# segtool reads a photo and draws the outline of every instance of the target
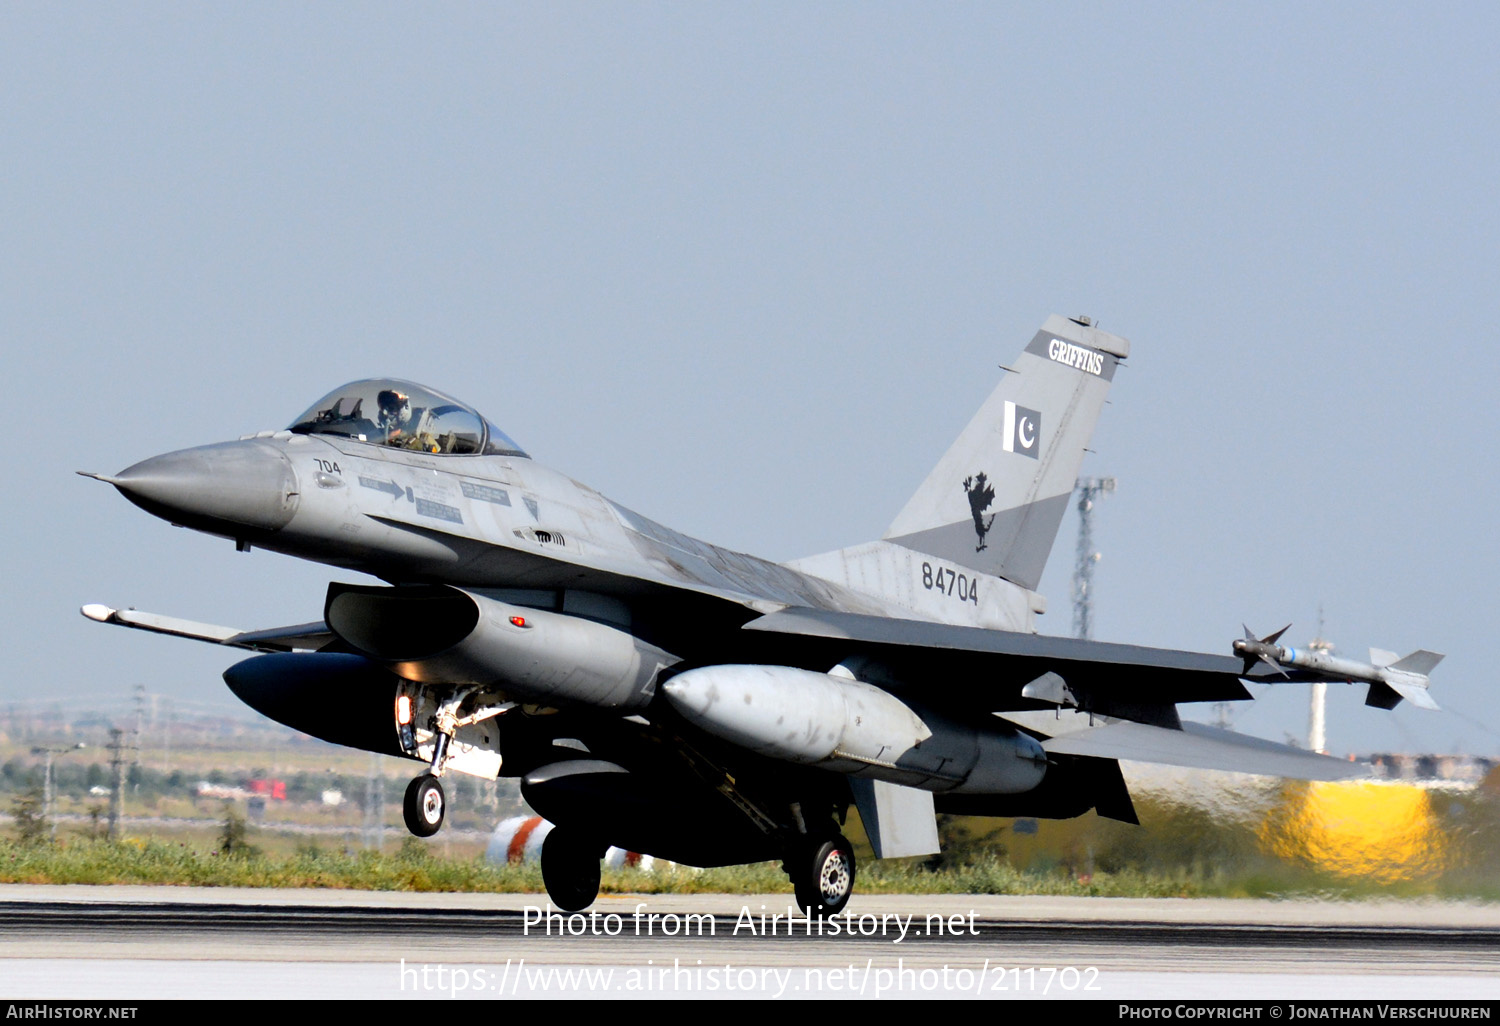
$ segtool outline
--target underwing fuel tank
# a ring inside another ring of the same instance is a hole
[[[1026,793],[1039,785],[1046,771],[1047,756],[1035,738],[997,723],[995,728],[980,730],[925,711],[920,713],[891,693],[849,677],[772,665],[722,665],[692,669],[669,679],[661,688],[674,709],[701,730],[771,758],[943,793],[1003,794]]]
[[[620,711],[642,710],[652,699],[658,673],[679,660],[621,629],[575,616],[513,605],[479,594],[448,587],[375,587],[331,584],[324,611],[328,628],[352,649],[383,664],[405,679],[428,684],[478,684],[499,688],[518,700],[543,704],[570,703]]]

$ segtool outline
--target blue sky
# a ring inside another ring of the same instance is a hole
[[[1488,657],[1497,558],[1494,389],[1500,362],[1488,305],[1497,294],[1496,8],[1480,4],[557,4],[4,5],[0,17],[0,317],[13,410],[6,466],[4,699],[100,703],[138,683],[185,701],[234,705],[218,677],[231,653],[87,624],[76,607],[95,600],[250,628],[316,618],[328,571],[167,527],[73,470],[115,471],[148,455],[282,425],[341,381],[384,374],[418,380],[469,400],[540,458],[650,516],[710,541],[788,559],[877,537],[1048,313],[1088,314],[1134,343],[1084,469],[1120,479],[1099,509],[1096,638],[1223,652],[1244,623],[1306,642],[1321,608],[1341,653],[1425,647],[1449,653],[1434,682],[1443,713],[1364,711],[1355,689],[1332,689],[1332,749],[1500,752]],[[1305,730],[1304,692],[1287,689],[1236,713],[1238,727],[1276,739]],[[1069,631],[1070,516],[1045,577],[1048,633]]]

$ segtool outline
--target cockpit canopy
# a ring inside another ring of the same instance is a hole
[[[510,438],[468,406],[423,386],[392,379],[369,379],[348,384],[328,394],[299,417],[290,428],[293,433],[336,435],[374,444],[437,454],[527,456]]]

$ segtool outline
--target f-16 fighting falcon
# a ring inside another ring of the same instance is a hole
[[[82,608],[90,619],[258,652],[223,674],[235,695],[271,719],[331,742],[420,762],[405,795],[404,820],[413,834],[429,837],[443,826],[446,775],[515,776],[529,805],[555,824],[541,856],[545,885],[556,907],[580,911],[597,897],[601,856],[611,845],[699,867],[779,859],[808,914],[837,914],[850,899],[857,867],[842,826],[854,806],[878,859],[937,852],[936,814],[1060,818],[1086,813],[1137,822],[1118,759],[1326,780],[1362,773],[1361,766],[1179,719],[1178,704],[1251,699],[1244,682],[1357,681],[1369,684],[1368,704],[1390,709],[1403,699],[1431,708],[1427,677],[1440,655],[1379,653],[1368,665],[1285,648],[1249,632],[1219,656],[1038,635],[1036,589],[1105,397],[1130,345],[1081,318],[1050,317],[879,540],[783,564],[719,548],[655,523],[537,461],[469,405],[412,382],[364,379],[333,390],[283,429],[153,457],[102,479],[151,515],[229,540],[367,574],[386,584],[330,583],[321,621],[249,632],[97,604]]]

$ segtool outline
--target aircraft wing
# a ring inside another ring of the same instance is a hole
[[[81,613],[89,619],[151,632],[261,652],[319,651],[334,643],[336,638],[322,621],[253,631],[204,623],[131,609],[119,610],[100,604],[82,606]]]
[[[1368,767],[1270,741],[1180,720],[1175,704],[1251,699],[1240,678],[1260,680],[1260,673],[1245,674],[1241,660],[1231,657],[810,609],[794,608],[763,616],[745,625],[745,629],[795,637],[803,644],[827,646],[820,654],[826,662],[850,658],[850,643],[895,680],[924,682],[919,699],[958,715],[998,714],[1044,740],[1042,748],[1051,755],[1131,761],[1318,780],[1333,780],[1368,775]]]
[[[918,678],[930,680],[933,695],[946,691],[967,694],[977,689],[995,699],[994,712],[1006,708],[1040,708],[1050,703],[1034,701],[1020,693],[1026,685],[1049,673],[1058,675],[1082,708],[1092,707],[1105,715],[1126,715],[1104,706],[1138,705],[1171,707],[1177,703],[1245,700],[1252,697],[1241,682],[1242,662],[1232,657],[936,623],[805,608],[790,608],[749,621],[744,629],[835,641],[862,643],[884,660],[928,667]],[[1259,671],[1246,678],[1259,681]]]

